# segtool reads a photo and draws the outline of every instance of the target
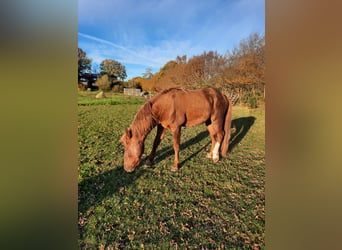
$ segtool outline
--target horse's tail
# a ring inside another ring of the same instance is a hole
[[[225,116],[224,127],[224,136],[221,149],[221,155],[224,157],[226,157],[229,145],[230,133],[231,126],[232,112],[232,104],[228,97],[225,95],[224,95],[227,101],[228,106],[227,111]]]

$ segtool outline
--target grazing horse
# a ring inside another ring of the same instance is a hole
[[[229,142],[232,111],[232,105],[228,98],[217,89],[213,88],[207,88],[196,90],[186,90],[179,88],[170,88],[163,91],[148,101],[140,110],[136,115],[131,125],[126,130],[121,139],[124,145],[124,169],[128,172],[133,172],[140,161],[141,156],[144,151],[144,142],[146,137],[153,128],[157,126],[157,132],[150,155],[147,158],[146,164],[151,165],[155,156],[156,150],[167,129],[173,132],[173,146],[175,154],[174,164],[171,168],[172,171],[177,171],[179,162],[180,136],[182,126],[196,126],[205,123],[211,137],[212,141],[211,149],[207,156],[215,162],[219,161],[219,156],[226,156]]]

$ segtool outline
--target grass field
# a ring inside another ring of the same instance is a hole
[[[168,132],[158,148],[155,164],[151,167],[147,167],[142,164],[134,173],[128,174],[123,169],[123,147],[119,140],[125,129],[132,121],[134,116],[145,101],[139,97],[129,98],[122,95],[112,95],[104,100],[96,100],[93,93],[79,93],[78,115],[79,167],[78,171],[79,209],[78,223],[79,233],[79,248],[84,249],[117,249],[126,248],[167,249],[171,248],[190,249],[263,249],[265,245],[265,143],[264,109],[251,110],[244,107],[233,107],[233,125],[230,155],[215,164],[205,157],[210,147],[211,140],[204,125],[182,129],[180,159],[181,163],[179,172],[170,172],[173,161],[172,135]],[[155,132],[154,129],[146,139],[144,157],[150,152]]]

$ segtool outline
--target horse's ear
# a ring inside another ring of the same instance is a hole
[[[130,127],[126,129],[126,134],[129,139],[133,138],[132,137],[132,130]]]
[[[132,137],[132,132],[131,128],[127,128],[124,134],[120,139],[121,142],[126,143],[127,143],[127,139],[131,139]]]

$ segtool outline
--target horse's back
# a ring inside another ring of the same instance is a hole
[[[184,126],[196,126],[203,123],[209,119],[212,112],[212,104],[213,100],[209,93],[202,89],[198,90],[191,90],[186,92],[180,93],[175,98],[175,106],[178,111],[180,116],[184,115],[185,119]]]
[[[196,126],[208,121],[217,115],[218,110],[222,106],[224,106],[225,99],[221,92],[213,88],[204,88],[206,89],[192,90],[172,89],[162,92],[154,101],[154,113],[158,115],[159,121],[163,126],[171,129],[176,126]]]

